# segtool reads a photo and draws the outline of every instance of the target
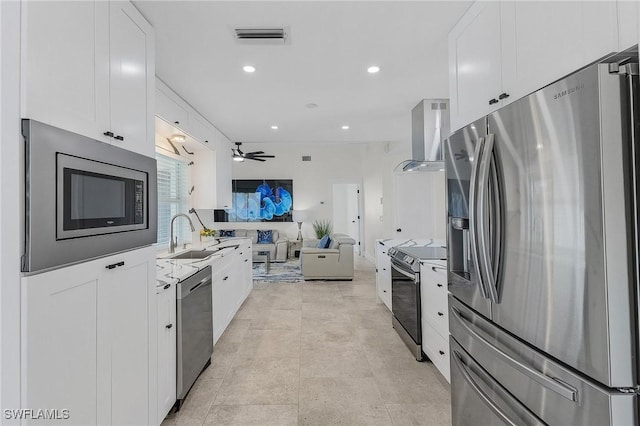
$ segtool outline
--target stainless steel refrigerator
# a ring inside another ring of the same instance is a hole
[[[454,425],[619,425],[638,424],[639,363],[638,278],[638,154],[634,139],[637,134],[637,59],[621,53],[604,64],[592,65],[511,104],[451,135],[445,146],[448,203],[449,290],[452,415]]]

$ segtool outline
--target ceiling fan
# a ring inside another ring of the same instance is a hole
[[[275,158],[275,155],[264,155],[264,151],[257,151],[245,153],[240,149],[242,142],[235,142],[236,148],[232,148],[232,156],[234,161],[238,161],[240,162],[246,159],[264,162],[266,158]]]

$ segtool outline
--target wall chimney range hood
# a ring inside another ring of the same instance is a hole
[[[449,99],[424,99],[417,104],[412,110],[412,159],[401,162],[394,170],[394,172],[413,172],[436,171],[444,171],[444,166],[443,149],[442,144],[444,139],[448,136],[450,130]]]

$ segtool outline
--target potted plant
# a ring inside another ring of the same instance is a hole
[[[312,225],[317,238],[318,239],[322,239],[325,235],[329,235],[332,231],[332,225],[330,220],[315,220]]]

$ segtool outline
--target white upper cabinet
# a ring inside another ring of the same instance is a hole
[[[614,52],[628,48],[637,42],[637,5],[624,2],[590,1],[503,1],[497,2],[477,1],[468,11],[449,34],[449,63],[452,131],[457,129],[503,106],[543,87],[588,64]],[[633,15],[633,19],[626,16]]]
[[[639,29],[640,15],[640,6],[638,2],[634,1],[620,1],[617,3],[618,25],[618,42],[619,50],[624,50],[633,46],[639,43],[640,35],[638,29]]]
[[[509,101],[516,100],[557,80],[589,63],[617,50],[616,11],[616,2],[585,1],[587,2],[502,2],[503,68],[503,88],[509,95]]]
[[[168,123],[183,129],[187,126],[189,118],[189,106],[167,86],[160,80],[156,78],[156,99],[155,114]]]
[[[154,83],[155,79],[154,50],[154,33],[152,28],[130,2],[110,2],[110,57],[111,79],[110,89],[111,99],[111,131],[115,134],[114,139],[119,146],[149,156],[154,156],[153,138],[154,132]]]
[[[109,4],[102,1],[70,2],[61,1],[41,2],[24,1],[22,5],[22,117],[35,119],[77,133],[103,141],[111,140],[102,134],[109,130]]]
[[[452,130],[481,117],[499,106],[498,97],[502,88],[501,61],[500,2],[476,2],[453,29],[449,35],[450,96]]]
[[[231,152],[232,146],[232,142],[223,134],[216,129],[216,142],[215,146],[216,152],[216,207],[222,209],[231,208],[232,204],[232,156]]]
[[[23,117],[36,120],[149,156],[154,155],[153,129],[154,69],[154,36],[152,28],[130,2],[107,2],[99,0],[76,2],[22,2],[22,89],[21,104]]]

